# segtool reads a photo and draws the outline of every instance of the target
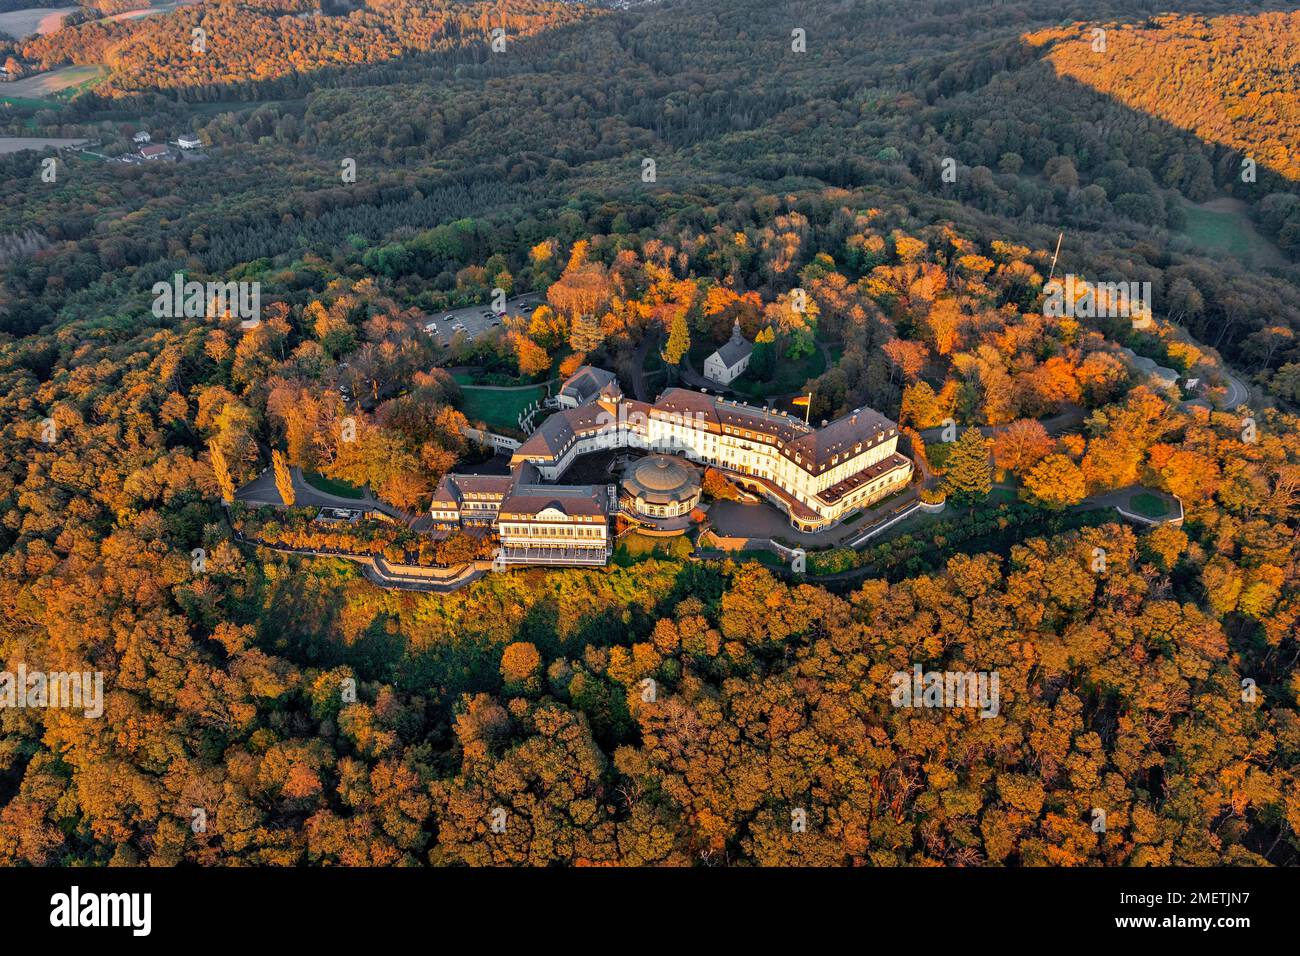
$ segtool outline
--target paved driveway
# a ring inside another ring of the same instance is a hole
[[[417,518],[392,505],[375,498],[367,488],[363,490],[364,497],[359,499],[340,496],[318,490],[306,482],[300,469],[293,467],[291,471],[297,507],[333,507],[378,512],[388,515],[403,524],[410,525]],[[268,467],[256,478],[236,491],[236,500],[252,505],[284,506],[275,484],[273,468]],[[428,519],[426,515],[418,518]]]
[[[726,537],[777,538],[808,549],[839,546],[859,536],[888,513],[901,506],[907,499],[896,497],[888,500],[886,504],[871,508],[863,515],[849,524],[841,524],[819,532],[803,532],[795,530],[784,513],[768,502],[747,503],[735,501],[714,501],[708,513],[713,532]],[[910,488],[906,494],[913,497],[916,489]]]

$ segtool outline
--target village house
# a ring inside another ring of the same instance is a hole
[[[721,385],[728,385],[738,377],[748,368],[753,350],[753,345],[743,337],[737,318],[730,339],[705,359],[703,375],[707,378]]]

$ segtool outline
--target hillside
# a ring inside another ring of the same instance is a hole
[[[1041,31],[1025,37],[1031,45],[1049,47],[1047,59],[1063,75],[1100,91],[1139,112],[1159,118],[1197,135],[1202,140],[1227,147],[1290,180],[1300,179],[1300,158],[1295,155],[1300,119],[1300,86],[1294,67],[1300,60],[1300,11],[1219,17],[1162,16],[1137,24],[1105,24],[1105,52],[1093,51],[1093,27]]]

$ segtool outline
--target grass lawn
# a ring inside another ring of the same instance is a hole
[[[4,84],[0,91],[5,99],[31,99],[45,101],[45,105],[50,105],[48,101],[57,96],[69,98],[94,86],[108,73],[107,69],[96,65],[80,65],[63,67],[35,74]]]
[[[767,550],[745,550],[735,553],[735,560],[741,563],[748,561],[755,561],[770,568],[778,568],[783,567],[787,564],[779,555]]]
[[[547,391],[544,386],[504,391],[462,385],[462,395],[461,410],[472,422],[481,421],[493,430],[519,431],[518,418],[524,407],[544,397]]]
[[[1211,253],[1227,253],[1243,259],[1252,259],[1262,264],[1274,264],[1282,260],[1278,249],[1258,232],[1250,220],[1244,203],[1239,204],[1231,200],[1220,199],[1201,205],[1184,204],[1185,226],[1182,231],[1194,244]]]
[[[1168,503],[1163,499],[1146,491],[1132,495],[1128,503],[1130,509],[1141,516],[1153,519],[1163,517],[1169,513],[1170,509]]]
[[[650,557],[662,560],[684,560],[694,549],[689,539],[683,535],[664,537],[644,535],[634,531],[619,538],[615,550],[614,563],[625,567]]]
[[[748,370],[727,387],[751,399],[761,400],[773,395],[781,395],[793,393],[802,388],[805,382],[826,372],[826,363],[820,349],[814,349],[812,354],[796,362],[791,362],[782,355],[778,356],[774,373],[770,381],[759,382]],[[719,346],[708,338],[696,337],[692,341],[688,354],[692,365],[698,373],[703,374],[706,360]],[[650,369],[651,363],[647,357],[646,369]]]
[[[335,479],[329,478],[318,473],[304,470],[303,475],[308,484],[317,490],[329,494],[359,500],[363,498],[362,490],[349,483]]]
[[[0,96],[0,106],[12,106],[29,109],[64,109],[67,104],[58,101],[24,97]]]
[[[750,398],[761,400],[773,395],[783,395],[799,391],[808,380],[818,377],[826,371],[826,362],[820,350],[816,349],[813,353],[796,362],[791,362],[783,356],[778,357],[774,373],[770,381],[762,382],[756,381],[748,370],[729,385],[733,390]]]

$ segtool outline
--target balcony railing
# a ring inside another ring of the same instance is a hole
[[[502,547],[500,557],[503,562],[509,564],[594,565],[604,565],[608,560],[610,553],[606,547],[588,548],[558,548],[526,547],[507,545]]]

